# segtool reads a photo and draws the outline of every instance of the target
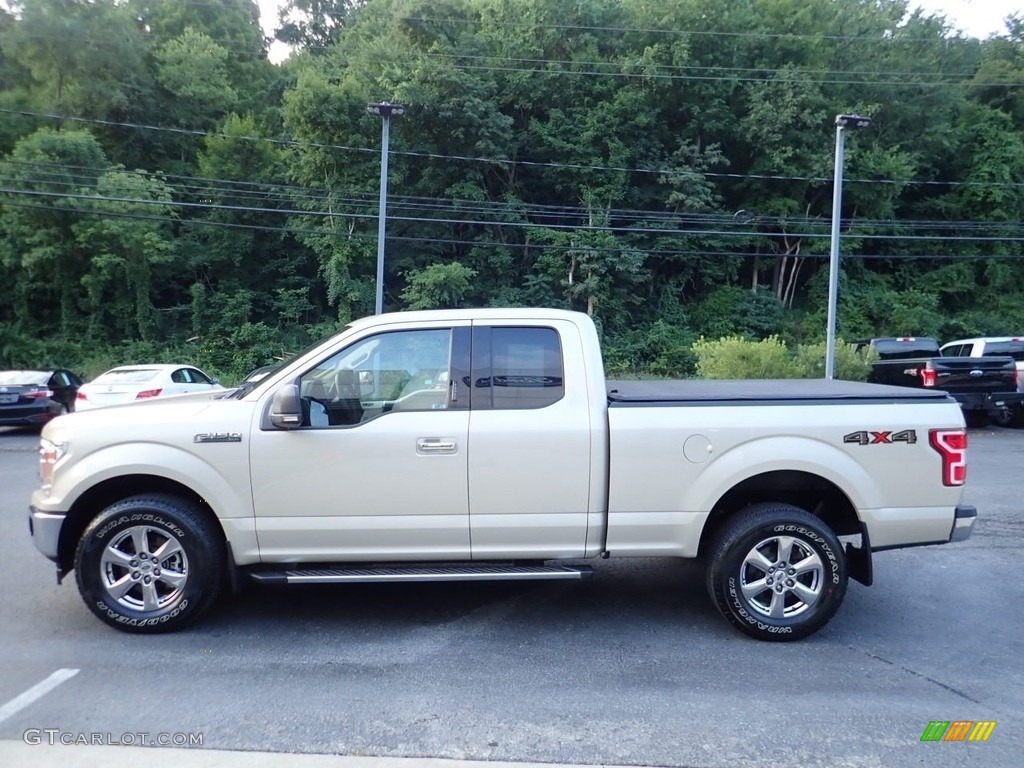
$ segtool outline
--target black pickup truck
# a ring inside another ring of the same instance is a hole
[[[937,340],[925,337],[888,337],[859,342],[858,346],[870,346],[879,354],[868,377],[869,382],[921,388],[933,388],[946,391],[960,403],[968,426],[984,426],[990,418],[1001,420],[1007,414],[1019,414],[1024,404],[1024,393],[1018,391],[1018,372],[1014,358],[1007,356],[965,357],[942,357]]]

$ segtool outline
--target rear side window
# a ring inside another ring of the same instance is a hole
[[[157,377],[159,370],[151,369],[123,369],[119,370],[112,370],[98,376],[92,383],[97,384],[131,384],[147,382]]]
[[[189,382],[192,383],[208,385],[213,385],[213,381],[199,370],[193,368],[183,369],[189,378]]]
[[[985,344],[983,355],[985,357],[1004,356],[1008,356],[1019,362],[1024,360],[1024,342],[1016,341],[1008,342],[989,342]]]
[[[473,407],[500,409],[538,409],[552,404],[564,398],[563,359],[558,332],[551,328],[531,327],[493,327],[474,333],[474,382]]]
[[[49,376],[48,372],[14,370],[16,371],[6,371],[0,372],[0,385],[20,386],[27,385],[44,385],[47,381]]]
[[[940,351],[937,343],[934,339],[906,337],[908,338],[878,339],[872,343],[878,353],[881,360],[889,360],[908,359],[938,356]],[[951,356],[947,354],[943,356]]]

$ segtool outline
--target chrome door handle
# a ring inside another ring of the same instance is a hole
[[[425,455],[436,454],[453,454],[457,452],[457,444],[454,439],[444,438],[419,438],[416,442],[416,447],[417,453]]]

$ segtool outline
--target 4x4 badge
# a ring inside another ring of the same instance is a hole
[[[844,435],[843,443],[849,443],[863,445],[887,444],[900,443],[915,444],[917,441],[916,430],[888,431],[869,431],[863,430]]]

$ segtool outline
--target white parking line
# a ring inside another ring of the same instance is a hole
[[[2,722],[39,699],[59,685],[77,674],[81,670],[64,668],[56,671],[47,678],[0,707],[0,722]]]

